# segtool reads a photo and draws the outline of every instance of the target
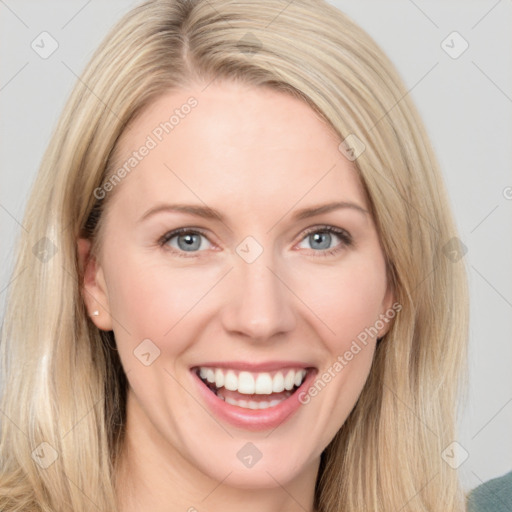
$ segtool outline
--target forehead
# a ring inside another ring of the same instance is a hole
[[[304,102],[288,94],[270,89],[231,82],[197,86],[166,93],[148,106],[123,135],[118,148],[115,170],[124,166],[127,172],[115,195],[124,196],[134,208],[150,207],[152,202],[178,200],[200,200],[215,208],[228,209],[231,204],[244,204],[248,210],[274,208],[276,213],[286,210],[299,201],[305,206],[323,201],[356,200],[367,208],[364,191],[355,168],[343,155],[338,148],[340,141],[332,129]]]

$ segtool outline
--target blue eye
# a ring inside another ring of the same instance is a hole
[[[178,251],[191,252],[197,252],[202,249],[208,248],[210,247],[210,243],[202,233],[186,228],[183,228],[176,230],[169,233],[164,236],[161,241],[161,245],[167,245]]]
[[[344,230],[339,229],[332,226],[310,228],[306,234],[299,247],[312,249],[316,252],[324,252],[327,254],[332,254],[344,247],[352,245],[352,237]],[[304,242],[308,243],[310,247],[304,247]]]
[[[311,249],[319,256],[328,256],[336,253],[346,247],[351,246],[353,242],[351,236],[347,231],[331,226],[318,226],[308,229],[299,245],[300,248]],[[179,228],[164,235],[159,241],[159,245],[169,247],[173,252],[179,256],[187,256],[186,252],[191,256],[195,253],[199,253],[207,249],[212,248],[212,244],[204,234],[200,231],[188,228]],[[304,246],[305,242],[310,247]]]

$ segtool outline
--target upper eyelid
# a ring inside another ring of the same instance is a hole
[[[305,234],[304,235],[299,242],[301,242],[308,236],[312,233],[325,231],[338,236],[341,240],[342,244],[347,245],[351,245],[354,243],[352,234],[346,229],[328,225],[320,225],[307,228],[301,232]]]
[[[312,232],[317,232],[326,231],[341,235],[341,234],[345,234],[350,237],[351,237],[351,235],[349,231],[343,228],[341,228],[329,225],[316,225],[309,228],[306,228],[300,232],[306,235],[310,234]]]
[[[178,236],[192,233],[193,234],[198,234],[203,236],[211,243],[213,243],[204,231],[200,228],[190,228],[179,228],[166,232],[163,236],[159,238],[159,242],[163,244],[167,243],[172,239]]]
[[[303,241],[310,234],[315,232],[328,231],[342,238],[342,243],[347,243],[347,241],[343,240],[343,236],[349,239],[350,243],[353,243],[353,238],[350,232],[343,228],[325,224],[321,225],[316,225],[305,228],[299,233],[302,234],[302,238],[297,242],[294,245]],[[184,227],[180,228],[177,228],[166,233],[160,239],[163,246],[175,237],[182,235],[191,233],[194,234],[198,234],[205,237],[210,243],[216,245],[202,228],[188,227]],[[191,251],[191,253],[196,252],[203,252],[201,251]]]

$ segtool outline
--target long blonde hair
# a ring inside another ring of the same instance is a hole
[[[114,151],[120,135],[146,106],[162,94],[199,80],[206,84],[218,77],[282,90],[307,102],[339,135],[340,142],[352,134],[366,146],[354,162],[369,199],[387,263],[389,278],[402,307],[387,335],[378,343],[371,373],[356,406],[322,456],[314,503],[319,512],[410,511],[441,512],[463,510],[463,499],[456,472],[442,459],[442,452],[455,438],[456,402],[464,373],[467,331],[467,295],[464,263],[457,243],[455,227],[436,159],[415,107],[396,70],[374,41],[348,17],[324,1],[302,0],[150,0],[129,12],[113,29],[96,52],[73,90],[46,152],[27,207],[24,224],[30,231],[21,238],[1,341],[2,370],[0,507],[1,511],[106,512],[116,511],[116,457],[122,447],[127,382],[116,353],[113,333],[100,332],[87,317],[81,294],[76,242],[81,235],[95,240],[106,200],[98,200],[93,191],[105,183],[113,169]]]

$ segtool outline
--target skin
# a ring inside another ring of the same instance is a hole
[[[386,279],[385,262],[372,216],[352,208],[342,208],[300,220],[292,218],[299,209],[342,201],[353,202],[368,212],[369,205],[353,165],[340,151],[337,136],[305,103],[277,91],[228,82],[214,83],[204,89],[204,84],[166,94],[147,108],[120,140],[120,163],[145,142],[149,133],[192,95],[199,105],[174,128],[111,193],[102,226],[100,249],[93,257],[88,240],[79,240],[79,253],[85,265],[84,296],[89,312],[99,309],[99,315],[90,317],[100,329],[113,330],[128,381],[127,434],[119,475],[119,498],[123,512],[148,510],[155,512],[188,510],[270,512],[313,510],[314,487],[321,455],[354,406],[368,376],[377,339],[373,338],[311,401],[273,431],[256,432],[237,428],[211,415],[193,383],[189,367],[214,360],[243,361],[295,360],[308,362],[322,374],[344,353],[361,331],[372,325],[394,302]],[[224,216],[223,222],[168,210],[140,219],[151,207],[172,202],[212,207]],[[177,238],[162,247],[158,241],[169,231],[182,227],[201,229],[205,236],[198,252],[180,251]],[[334,234],[327,245],[338,252],[330,254],[304,232],[311,227],[321,235],[325,225],[344,229],[353,239],[349,246]],[[150,366],[142,365],[133,352],[143,339],[151,339],[161,354]],[[254,262],[248,264],[235,250],[248,235],[254,238],[264,250]],[[263,453],[260,462],[247,469],[235,455],[249,441]]]

